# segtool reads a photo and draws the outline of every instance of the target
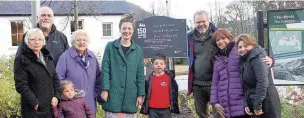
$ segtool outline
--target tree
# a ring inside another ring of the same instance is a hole
[[[151,7],[150,5],[151,10],[150,13],[155,16],[165,16],[166,14],[166,12],[164,11],[166,11],[164,3],[161,3],[164,1],[156,0],[158,1],[154,0],[151,2]],[[157,1],[157,5],[156,3]]]
[[[79,29],[78,18],[78,4],[77,0],[75,0],[74,3],[74,24],[75,30],[78,30]]]

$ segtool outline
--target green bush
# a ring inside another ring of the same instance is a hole
[[[303,118],[304,116],[304,97],[303,88],[299,86],[287,86],[285,87],[278,87],[279,93],[285,93],[280,96],[281,100],[281,114],[282,118]]]
[[[1,57],[0,58],[0,117],[9,118],[13,118],[20,117],[20,106],[21,108],[20,101],[20,95],[16,92],[14,84],[13,71],[14,56],[11,56],[7,57],[3,56]]]
[[[286,100],[282,99],[281,100],[281,114],[282,118],[304,118],[304,107],[303,103],[302,105],[289,105]]]
[[[103,118],[104,114],[104,110],[102,110],[101,104],[100,106],[97,102],[97,109],[96,118]]]

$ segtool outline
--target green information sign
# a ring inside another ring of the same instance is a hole
[[[274,79],[277,80],[276,84],[304,84],[304,49],[303,45],[304,41],[304,9],[290,9],[288,10],[272,10],[267,13],[268,28],[269,44],[268,42],[269,55],[275,57],[274,75]],[[279,80],[281,80],[281,83],[278,83]]]

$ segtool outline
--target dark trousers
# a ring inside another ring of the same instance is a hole
[[[251,118],[251,116],[247,115],[242,116],[232,117],[233,118]]]
[[[172,117],[171,112],[169,108],[162,108],[164,109],[158,108],[150,108],[149,111],[149,118],[171,118]]]
[[[194,103],[196,112],[199,117],[200,118],[209,118],[210,116],[209,111],[209,107],[208,109],[209,105],[210,97],[211,88],[209,87],[200,86],[196,85],[193,85],[192,91],[193,90]]]

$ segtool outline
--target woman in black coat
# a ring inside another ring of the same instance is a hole
[[[27,45],[22,49],[21,54],[16,57],[14,63],[14,75],[15,85],[17,92],[21,94],[21,113],[23,118],[52,118],[51,109],[51,104],[54,108],[58,103],[59,97],[59,80],[55,71],[55,67],[53,61],[51,53],[45,48],[42,47],[45,43],[45,39],[43,34],[41,30],[37,28],[29,30],[25,36],[25,42]]]
[[[245,96],[245,112],[249,115],[253,115],[254,118],[281,118],[281,110],[280,99],[278,93],[271,76],[271,71],[269,67],[262,61],[262,58],[265,57],[265,50],[257,45],[256,40],[251,36],[247,34],[243,34],[238,37],[237,46],[238,44],[238,51],[241,57],[240,62],[241,77]]]

